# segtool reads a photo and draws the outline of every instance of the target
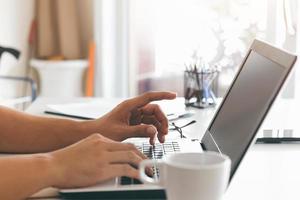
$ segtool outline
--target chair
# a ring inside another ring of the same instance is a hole
[[[27,95],[19,97],[15,97],[9,96],[4,97],[3,93],[5,93],[5,91],[0,92],[3,94],[0,97],[0,104],[3,105],[14,107],[18,108],[18,105],[22,105],[22,109],[26,108],[25,107],[25,104],[28,103],[32,102],[36,99],[37,95],[37,86],[34,80],[28,77],[16,76],[8,76],[0,75],[0,85],[1,83],[7,84],[3,82],[2,81],[4,81],[8,83],[13,83],[20,84],[19,87],[15,87],[17,88],[21,88],[25,90],[29,84],[30,88],[31,94],[27,96]],[[18,50],[10,48],[2,47],[0,45],[0,60],[2,55],[2,54],[6,52],[11,54],[17,59],[19,58],[20,54]]]

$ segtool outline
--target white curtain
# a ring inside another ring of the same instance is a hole
[[[299,53],[300,49],[299,36],[300,38],[299,31],[300,15],[299,10],[300,6],[299,1],[295,0],[268,0],[268,17],[267,38],[269,42],[283,48],[288,51],[294,53]],[[292,75],[284,91],[282,96],[285,98],[293,98],[297,96],[299,92],[300,88],[298,89],[296,82],[300,78],[296,78],[300,72],[297,68],[298,68],[296,63],[296,69]]]

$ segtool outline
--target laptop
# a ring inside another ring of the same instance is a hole
[[[167,141],[163,144],[157,143],[154,147],[145,142],[138,141],[135,144],[140,150],[151,158],[156,159],[160,159],[165,155],[169,153],[188,152],[195,152],[212,151],[228,155],[232,162],[230,177],[231,181],[238,167],[249,148],[254,141],[256,134],[279,92],[286,81],[296,60],[296,56],[274,47],[264,42],[258,40],[254,40],[235,77],[225,96],[201,140],[201,141],[182,139]],[[146,199],[165,198],[165,193],[164,188],[155,185],[143,184],[137,180],[124,177],[119,177],[91,187],[60,190],[60,194],[66,198],[81,198],[114,199],[135,198]]]

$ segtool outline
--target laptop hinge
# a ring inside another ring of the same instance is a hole
[[[205,146],[202,142],[199,142],[202,149],[205,151],[207,150]]]

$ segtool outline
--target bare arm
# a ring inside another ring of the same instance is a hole
[[[177,94],[166,92],[150,92],[131,99],[127,100],[120,104],[110,112],[97,120],[85,121],[78,121],[63,119],[59,119],[35,116],[5,108],[0,106],[0,152],[19,153],[23,153],[46,152],[65,147],[78,141],[94,133],[100,133],[104,136],[117,141],[122,141],[130,137],[149,137],[153,145],[156,135],[161,143],[165,136],[168,132],[168,122],[166,117],[159,107],[154,104],[148,104],[153,101],[165,99],[174,99]]]
[[[46,156],[38,155],[33,155],[23,156],[18,156],[0,157],[0,167],[1,165],[0,175],[1,179],[0,184],[0,198],[8,200],[15,200],[24,199],[39,191],[39,190],[52,185],[51,181],[52,173],[50,169],[49,162]]]
[[[28,155],[24,155],[0,157],[0,199],[11,200],[19,200],[27,198],[41,189],[52,186],[58,188],[69,188],[89,186],[119,176],[127,176],[133,178],[139,178],[138,171],[135,167],[145,158],[133,145],[115,142],[98,134],[93,134],[79,142],[57,151],[47,153]]]
[[[86,126],[87,122],[81,122],[72,120],[41,117],[31,115],[6,108],[0,106],[0,152],[19,153],[45,152],[61,148],[74,143],[86,137],[92,133]]]

